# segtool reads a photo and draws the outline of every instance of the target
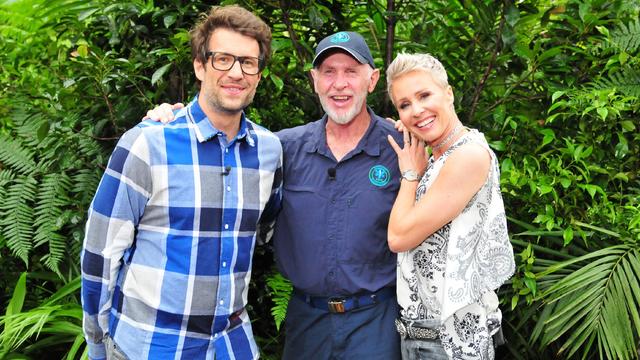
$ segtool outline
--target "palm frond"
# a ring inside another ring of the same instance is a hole
[[[536,336],[542,335],[542,346],[558,341],[564,341],[558,352],[569,358],[579,353],[583,355],[587,354],[593,344],[597,343],[601,356],[610,356],[621,359],[634,359],[637,355],[636,344],[640,336],[640,316],[638,312],[640,305],[640,250],[636,244],[624,244],[602,249],[587,255],[555,265],[538,275],[543,278],[549,274],[573,264],[583,264],[582,267],[544,290],[542,297],[547,304],[544,311],[544,325],[536,330]]]

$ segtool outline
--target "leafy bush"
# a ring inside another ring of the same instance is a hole
[[[251,118],[274,130],[301,124],[322,116],[308,73],[316,42],[339,29],[361,32],[370,45],[377,65],[382,68],[398,51],[429,52],[443,61],[456,95],[456,107],[464,123],[482,130],[501,160],[501,185],[509,218],[511,239],[518,252],[518,274],[500,293],[508,342],[498,357],[521,359],[574,358],[637,358],[640,335],[640,268],[638,248],[640,237],[640,135],[638,131],[640,4],[636,1],[570,0],[550,3],[538,1],[415,2],[371,0],[363,2],[303,0],[239,1],[273,26],[274,53],[249,112]],[[44,352],[81,356],[77,290],[78,262],[86,211],[117,136],[140,120],[147,109],[160,102],[189,101],[196,92],[186,32],[209,5],[198,2],[153,1],[0,0],[0,192],[0,232],[1,300],[11,311],[4,317],[0,343],[5,352],[39,359]],[[271,249],[262,247],[256,252],[250,301],[255,330],[264,358],[279,358],[282,340],[279,330],[291,287],[274,271]],[[382,115],[394,115],[380,84],[368,103]],[[58,327],[61,320],[70,331],[55,334],[46,330]],[[16,321],[25,326],[17,328],[6,324]],[[19,275],[28,271],[27,281]]]

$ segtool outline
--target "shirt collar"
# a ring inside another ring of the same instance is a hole
[[[367,106],[367,111],[371,120],[368,128],[360,141],[352,153],[357,155],[361,150],[371,156],[379,156],[381,143],[380,138],[382,137],[386,141],[383,135],[377,136],[379,126],[377,125],[379,121],[387,121],[373,113],[371,108]],[[326,124],[328,120],[328,116],[326,113],[320,121],[315,122],[311,128],[304,146],[305,151],[310,152],[317,152],[328,156],[331,152],[327,145],[326,138]]]
[[[197,94],[187,107],[187,117],[195,126],[195,131],[198,142],[203,143],[217,136],[222,136],[223,132],[219,129],[215,128],[198,103],[198,96]],[[241,141],[239,140],[244,140],[251,146],[255,146],[255,141],[249,128],[247,122],[244,112],[242,112],[240,122],[239,130],[234,140]]]

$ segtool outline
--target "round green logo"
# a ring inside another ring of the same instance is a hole
[[[370,168],[369,175],[369,179],[372,184],[379,187],[383,186],[389,183],[391,177],[389,170],[385,166],[381,165],[376,165]]]

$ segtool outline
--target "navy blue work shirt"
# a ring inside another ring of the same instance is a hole
[[[292,282],[294,287],[308,294],[322,296],[352,295],[364,291],[375,291],[388,286],[395,286],[396,276],[396,255],[389,250],[387,242],[387,229],[390,212],[399,188],[400,176],[395,152],[388,143],[387,135],[391,133],[400,144],[403,138],[390,122],[376,115],[368,108],[371,119],[368,129],[356,148],[337,163],[326,142],[326,130],[327,115],[315,122],[275,133],[282,142],[284,162],[283,169],[283,204],[277,219],[273,238],[276,260],[280,271]]]

